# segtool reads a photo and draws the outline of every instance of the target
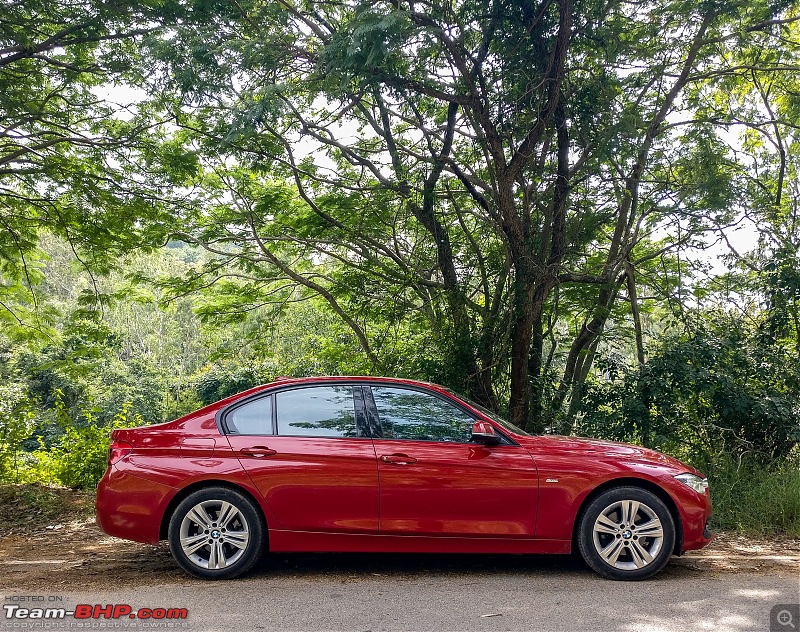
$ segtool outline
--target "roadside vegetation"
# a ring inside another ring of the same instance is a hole
[[[166,421],[277,376],[384,374],[439,382],[467,395],[531,432],[573,434],[632,442],[666,452],[695,465],[710,477],[717,527],[800,538],[800,79],[800,16],[796,2],[583,1],[420,3],[207,2],[199,0],[32,2],[10,4],[0,15],[0,480],[2,493],[39,499],[36,484],[91,490],[104,470],[110,428]]]

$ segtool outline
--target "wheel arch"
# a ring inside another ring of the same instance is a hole
[[[190,484],[185,487],[180,489],[170,500],[166,507],[162,516],[159,531],[159,540],[168,540],[168,535],[169,523],[172,515],[179,503],[191,494],[202,489],[212,487],[222,487],[230,489],[239,493],[248,498],[256,508],[264,523],[264,529],[266,540],[267,551],[269,547],[269,523],[260,502],[249,490],[244,487],[228,481],[213,479],[204,479]]]
[[[653,493],[663,502],[670,512],[675,526],[675,542],[673,554],[680,555],[682,550],[683,542],[683,530],[681,516],[675,501],[665,489],[656,483],[646,479],[635,477],[621,477],[606,481],[594,488],[583,500],[575,516],[572,532],[572,549],[577,551],[577,540],[579,527],[584,513],[589,504],[598,496],[604,492],[619,487],[637,487]]]

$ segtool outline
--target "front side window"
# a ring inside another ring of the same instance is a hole
[[[244,435],[272,435],[272,396],[266,396],[248,402],[231,410],[225,418],[225,424],[230,433]]]
[[[334,437],[356,437],[357,433],[352,386],[321,386],[301,388],[278,392],[276,396],[276,406],[278,434],[292,436]]]
[[[525,436],[530,436],[530,434],[510,422],[498,414],[475,402],[463,395],[448,389],[446,390],[464,402],[484,413],[488,417],[506,429],[514,433]]]
[[[404,388],[388,387],[372,387],[372,393],[381,423],[384,438],[430,441],[459,442],[466,443],[470,442],[474,419],[468,413],[438,397],[424,392]]]

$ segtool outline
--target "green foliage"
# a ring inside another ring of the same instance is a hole
[[[787,456],[800,440],[800,411],[797,394],[800,390],[800,360],[764,335],[762,329],[730,317],[719,317],[699,322],[688,334],[667,335],[645,365],[636,370],[608,369],[606,381],[595,381],[588,387],[583,404],[584,416],[579,428],[587,434],[643,443],[694,461],[713,458],[721,454],[738,455],[749,454],[767,461]]]
[[[338,90],[350,88],[354,80],[367,85],[380,82],[370,80],[374,74],[381,75],[385,73],[396,75],[407,69],[408,65],[402,52],[415,32],[406,10],[383,10],[363,5],[357,7],[345,26],[337,31],[334,37],[324,50],[321,61],[325,74],[340,81],[331,92],[335,94]]]
[[[52,337],[56,315],[37,306],[33,287],[41,280],[42,262],[38,247],[42,229],[63,236],[69,243],[74,257],[89,271],[102,274],[116,265],[116,260],[136,245],[151,244],[163,233],[153,223],[143,224],[142,219],[165,219],[148,189],[156,174],[149,174],[146,185],[131,176],[131,159],[141,159],[149,142],[150,115],[137,116],[135,105],[121,113],[127,103],[116,104],[102,96],[114,84],[120,85],[138,65],[135,43],[173,12],[170,0],[141,3],[124,0],[83,2],[28,0],[4,4],[0,16],[0,240],[0,325],[16,338]]]
[[[298,377],[316,375],[359,375],[372,373],[370,365],[352,332],[315,300],[311,300],[287,305],[277,313],[263,310],[246,317],[236,325],[227,324],[229,338],[222,341],[217,349],[213,363],[204,366],[191,377],[191,389],[205,405],[281,376]],[[391,351],[386,348],[387,357]]]
[[[800,270],[798,250],[789,244],[778,249],[764,267],[764,278],[767,297],[767,331],[774,340],[787,340],[794,347],[793,352],[800,358]]]
[[[263,383],[270,381],[267,372],[267,366],[241,366],[237,364],[215,364],[204,369],[195,376],[193,388],[201,404],[206,405],[210,404]]]
[[[24,483],[31,482],[63,485],[67,487],[89,490],[94,489],[106,469],[111,429],[143,426],[144,420],[138,415],[130,415],[130,403],[124,403],[109,423],[102,423],[89,411],[83,411],[81,421],[77,423],[62,400],[60,393],[56,393],[55,418],[62,431],[49,447],[39,435],[37,449],[25,450],[25,443],[33,429],[33,412],[26,411],[25,407],[33,407],[31,402],[13,391],[20,389],[16,389],[5,389],[2,394],[8,396],[16,396],[17,407],[22,409],[15,418],[6,415],[7,406],[3,408],[0,420],[3,436],[0,445],[0,483]]]
[[[35,413],[35,407],[24,387],[19,384],[8,383],[0,385],[0,482],[20,482],[20,471],[24,459],[22,443],[31,434]]]
[[[75,426],[64,407],[57,406],[58,421],[64,426],[64,433],[47,456],[52,464],[54,478],[64,486],[89,490],[95,488],[106,469],[111,430],[118,428],[128,428],[144,424],[140,415],[129,416],[130,404],[124,403],[109,425],[103,425],[89,412],[84,413],[85,423],[80,426]]]
[[[113,333],[105,323],[92,321],[80,320],[68,323],[61,343],[46,346],[40,351],[21,348],[12,361],[13,369],[24,377],[27,389],[40,403],[40,411],[36,419],[38,430],[48,445],[67,427],[58,418],[59,407],[63,407],[68,415],[79,426],[84,423],[83,411],[89,411],[100,424],[109,424],[125,403],[137,414],[149,422],[163,421],[165,397],[163,379],[144,357],[134,357],[123,362],[117,355],[121,345],[118,334]]]

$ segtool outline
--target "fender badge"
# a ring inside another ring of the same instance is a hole
[[[558,479],[552,478],[547,478],[546,481],[548,483],[555,483],[559,482]]]

